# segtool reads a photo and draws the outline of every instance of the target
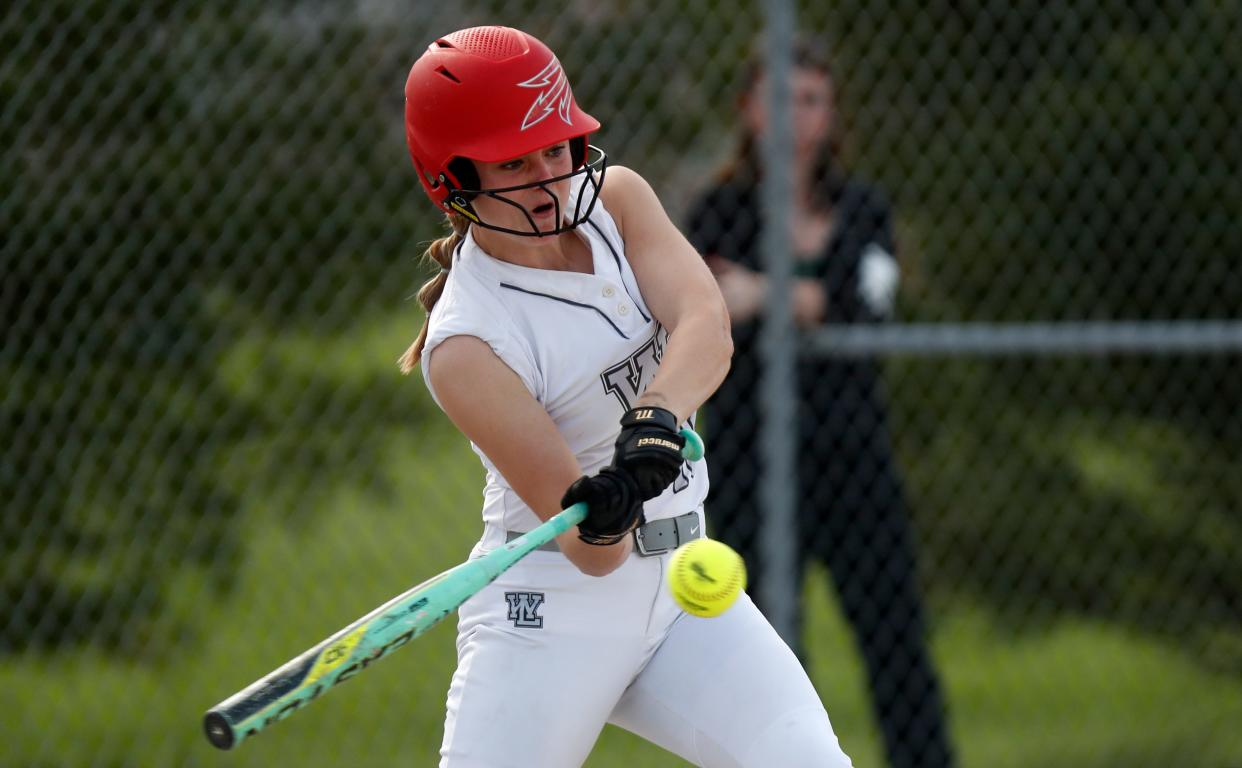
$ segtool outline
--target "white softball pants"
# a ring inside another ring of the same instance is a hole
[[[559,553],[535,551],[461,607],[457,642],[458,664],[448,695],[440,768],[576,768],[585,762],[605,723],[609,721],[704,768],[849,768],[850,760],[842,751],[822,703],[794,655],[744,593],[724,615],[706,620],[681,613],[663,583],[669,555],[646,558],[633,555],[615,572],[601,579],[584,575]]]

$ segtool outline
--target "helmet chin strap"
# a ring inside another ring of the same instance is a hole
[[[597,147],[589,146],[587,154],[593,156],[580,167],[568,174],[518,186],[492,189],[472,189],[455,187],[445,175],[441,174],[441,183],[448,185],[449,193],[445,203],[449,208],[465,217],[473,224],[488,229],[518,236],[541,237],[572,231],[589,217],[597,201],[603,182],[607,164],[607,156]],[[485,196],[515,208],[522,213],[531,228],[525,230],[502,226],[482,220],[473,204],[473,200],[479,196]],[[555,207],[557,224],[553,229],[540,230],[530,209],[505,196],[505,193],[536,189],[546,192]],[[572,217],[567,220],[559,200],[547,185],[568,179],[573,183],[579,175],[583,177],[582,185],[576,200]]]

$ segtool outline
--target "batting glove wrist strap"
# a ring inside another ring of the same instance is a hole
[[[679,474],[683,461],[681,452],[686,440],[679,434],[676,416],[667,409],[649,406],[641,406],[628,410],[621,419],[621,431],[616,441],[613,465],[628,471],[636,481],[643,500],[651,499],[661,494]]]
[[[563,509],[581,501],[586,503],[588,511],[586,519],[579,524],[579,538],[588,544],[609,545],[617,543],[636,528],[645,523],[641,498],[638,487],[633,477],[624,470],[613,467],[605,467],[594,477],[582,476],[568,488],[561,501]]]

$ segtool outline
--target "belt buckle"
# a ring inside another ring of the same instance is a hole
[[[690,512],[676,517],[653,521],[634,530],[635,548],[639,555],[646,557],[659,555],[672,551],[683,543],[698,538],[699,527],[700,523],[697,512]],[[646,541],[649,533],[655,533],[660,543]],[[683,536],[683,525],[692,526]]]
[[[656,523],[667,522],[662,520],[646,524],[634,530],[635,548],[639,555],[644,557],[648,557],[660,555],[670,551],[676,548],[677,544],[676,542],[670,546],[664,546],[648,548],[646,538],[645,532],[650,525],[654,531]],[[672,527],[672,534],[674,539],[679,538],[677,528],[674,524]]]

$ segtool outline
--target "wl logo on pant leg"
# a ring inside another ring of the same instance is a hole
[[[537,613],[545,598],[544,593],[522,592],[505,592],[505,598],[508,604],[508,619],[514,622],[514,627],[525,628],[543,628],[543,617]]]

